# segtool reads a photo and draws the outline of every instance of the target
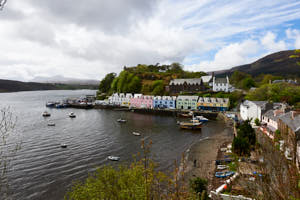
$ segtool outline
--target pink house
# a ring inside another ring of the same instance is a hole
[[[134,94],[134,97],[130,99],[130,105],[131,107],[142,108],[152,108],[153,106],[153,96],[147,96],[147,95],[145,96],[141,94]]]

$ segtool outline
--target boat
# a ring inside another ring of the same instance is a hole
[[[140,136],[141,134],[137,132],[132,132],[132,134],[136,136]]]
[[[202,116],[196,116],[195,118],[200,122],[207,122],[208,120],[208,119]]]
[[[48,126],[55,126],[55,123],[53,122],[48,122]]]
[[[116,156],[108,156],[107,159],[113,161],[119,161],[120,159],[120,157]]]
[[[44,111],[42,115],[44,117],[50,117],[52,115],[46,111]]]
[[[183,117],[188,117],[186,118],[191,117],[193,117],[193,112],[192,111],[188,113],[181,113],[180,116]]]
[[[200,122],[195,122],[197,123],[193,122],[181,122],[180,124],[180,128],[183,129],[196,130],[200,130],[202,127],[202,123]]]
[[[122,119],[121,118],[117,120],[117,122],[124,123],[128,122],[126,121],[128,120]]]
[[[76,116],[72,111],[69,115],[70,118],[75,118]]]
[[[61,148],[67,148],[67,144],[63,143],[61,144]]]
[[[226,165],[217,165],[217,169],[220,170],[227,169],[229,167]]]
[[[217,172],[215,173],[215,177],[219,178],[223,178],[231,176],[235,174],[236,173],[232,171],[229,171],[225,172]]]
[[[46,105],[46,107],[50,107],[51,108],[55,107],[55,103],[53,102],[47,102]]]

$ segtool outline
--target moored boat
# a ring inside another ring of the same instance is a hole
[[[227,169],[229,167],[226,165],[217,165],[217,169],[220,170]]]
[[[52,108],[55,107],[55,103],[53,102],[47,102],[46,105],[46,107]]]
[[[202,116],[196,116],[195,118],[200,122],[207,122],[208,120],[208,119]]]
[[[72,111],[69,115],[70,118],[75,118],[76,116]]]
[[[116,156],[108,156],[107,159],[113,161],[119,161],[120,159],[120,157]]]
[[[67,148],[67,144],[63,143],[59,146],[61,146],[61,148]]]
[[[117,120],[117,122],[124,123],[128,122],[127,121],[127,120],[121,118]]]
[[[133,135],[137,136],[141,136],[141,134],[137,132],[132,132]]]
[[[202,123],[198,122],[194,123],[190,122],[181,122],[180,124],[180,128],[183,129],[196,130],[200,130],[202,127]]]
[[[50,117],[52,115],[46,111],[44,111],[42,115],[44,117]]]
[[[53,122],[48,122],[48,124],[46,125],[51,126],[55,126],[55,123]]]

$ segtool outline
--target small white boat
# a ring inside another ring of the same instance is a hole
[[[61,144],[61,148],[67,148],[67,144],[63,143]]]
[[[200,122],[207,122],[208,120],[208,119],[202,116],[196,116],[195,118]]]
[[[75,118],[76,116],[72,111],[69,115],[70,118]]]
[[[217,165],[217,169],[220,170],[227,169],[229,167],[226,165]]]
[[[44,117],[50,117],[52,115],[46,111],[44,111],[42,115]]]
[[[128,122],[126,121],[128,120],[122,119],[121,118],[117,120],[117,122],[124,123]]]
[[[120,159],[120,157],[116,156],[108,156],[107,159],[113,161],[119,161]]]
[[[132,132],[133,135],[137,136],[141,136],[141,134],[137,132]]]
[[[55,123],[53,122],[48,122],[48,126],[55,126]]]

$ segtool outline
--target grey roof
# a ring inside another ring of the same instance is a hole
[[[177,99],[178,100],[190,100],[188,101],[193,100],[198,100],[199,97],[197,96],[186,96],[180,95],[182,96],[178,96]]]
[[[265,106],[265,104],[269,103],[267,102],[269,101],[250,101],[260,107]]]
[[[274,121],[277,121],[281,115],[285,114],[283,113],[276,115],[275,114],[276,110],[268,110],[267,112],[262,115]]]
[[[215,78],[215,83],[225,83],[226,84],[227,83],[227,79],[225,78]]]
[[[206,76],[202,76],[201,78],[204,83],[207,83],[211,81],[212,79],[212,75],[208,75]]]
[[[292,116],[292,112],[294,112],[292,111],[290,112],[289,112],[280,116],[279,119],[281,119],[288,127],[292,129],[295,133],[300,130],[300,115],[296,115],[293,120]]]
[[[202,81],[202,79],[200,78],[194,78],[192,79],[175,79],[171,80],[169,85],[173,84],[174,83],[176,85],[180,85],[184,84],[185,81],[187,84],[198,84],[200,85]]]

